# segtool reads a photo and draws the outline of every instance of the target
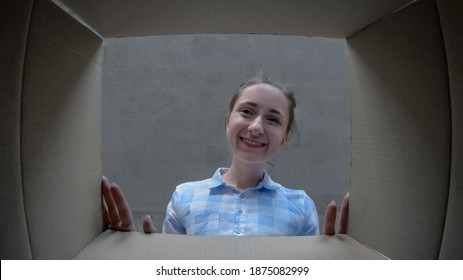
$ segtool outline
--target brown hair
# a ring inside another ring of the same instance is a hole
[[[295,115],[296,101],[294,93],[289,87],[279,82],[273,80],[264,74],[259,73],[255,76],[249,79],[240,85],[236,90],[229,104],[229,116],[233,110],[234,106],[240,95],[243,90],[251,86],[259,84],[266,84],[271,86],[277,89],[284,95],[285,95],[289,103],[289,119],[288,126],[286,132],[289,137],[293,132],[297,132],[297,128],[295,122]]]

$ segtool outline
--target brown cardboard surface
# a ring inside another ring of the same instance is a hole
[[[461,222],[463,210],[463,78],[463,5],[462,1],[440,0],[438,6],[445,43],[447,58],[449,78],[452,121],[452,146],[451,169],[450,185],[448,207],[441,250],[438,258],[445,259],[463,259],[463,242],[454,242],[463,236],[463,223]]]
[[[351,65],[352,144],[351,199],[349,218],[349,233],[357,240],[393,259],[437,259],[446,212],[449,185],[451,132],[450,106],[446,58],[435,1],[419,1],[348,39]]]
[[[138,232],[114,232],[108,230],[99,236],[81,252],[74,259],[163,259],[167,260],[178,259],[212,259],[216,260],[237,259],[293,259],[326,259],[330,260],[339,259],[386,259],[382,255],[375,252],[346,235],[326,236],[280,237],[224,237],[194,236],[167,234],[146,234]]]
[[[0,40],[1,44],[0,55],[0,129],[1,136],[0,141],[0,213],[2,222],[6,225],[0,232],[0,259],[30,259],[31,257],[28,232],[24,210],[21,170],[20,151],[20,117],[23,65],[26,47],[30,18],[32,11],[33,1],[16,1],[12,3],[2,1],[0,5]]]
[[[208,0],[194,1],[172,0],[150,1],[140,1],[135,4],[129,0],[59,0],[71,8],[77,15],[104,37],[126,37],[173,34],[208,33],[221,33],[236,34],[240,33],[271,34],[283,34],[324,37],[344,38],[382,17],[395,11],[413,1],[409,0],[370,1],[356,0],[345,1],[305,0],[293,0],[289,2],[281,0]]]
[[[26,56],[21,118],[21,153],[25,209],[28,223],[33,258],[44,259],[51,259],[71,258],[95,237],[101,230],[101,203],[99,186],[101,178],[100,145],[100,107],[102,60],[101,46],[102,40],[84,27],[50,1],[38,0],[34,6]]]

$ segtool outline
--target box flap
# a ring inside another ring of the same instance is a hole
[[[361,244],[348,235],[322,236],[272,237],[223,237],[197,236],[166,234],[146,234],[139,232],[116,232],[108,230],[100,235],[77,255],[75,259],[211,259],[288,259],[292,260],[301,259],[326,259],[330,260],[341,259],[385,259],[385,257]]]

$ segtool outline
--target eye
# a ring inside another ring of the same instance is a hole
[[[268,117],[267,120],[272,124],[278,125],[280,124],[280,120],[276,117],[270,116],[272,117]]]
[[[247,108],[242,108],[244,109],[240,109],[242,110],[240,111],[242,115],[246,117],[250,117],[254,115],[254,113],[251,109]]]

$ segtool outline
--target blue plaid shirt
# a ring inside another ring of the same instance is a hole
[[[200,235],[217,235],[238,236],[251,235],[268,236],[319,235],[318,214],[313,200],[302,190],[292,190],[272,181],[269,175],[265,171],[263,179],[256,187],[248,189],[242,192],[235,188],[227,185],[221,176],[228,170],[220,167],[211,178],[202,181],[190,182],[179,185],[176,189],[167,207],[167,211],[163,226],[163,233],[170,233]]]

